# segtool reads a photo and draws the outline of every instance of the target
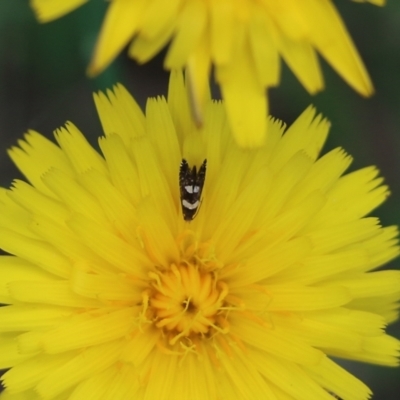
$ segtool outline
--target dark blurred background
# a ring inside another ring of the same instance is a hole
[[[92,99],[92,92],[110,87],[117,82],[124,83],[143,107],[147,97],[167,93],[168,75],[162,68],[163,54],[143,66],[139,66],[123,52],[104,73],[94,79],[86,78],[85,72],[108,3],[102,0],[92,0],[79,9],[56,21],[41,25],[36,22],[27,0],[0,0],[0,186],[9,186],[12,180],[20,175],[7,156],[6,151],[27,129],[34,129],[51,138],[53,130],[70,120],[96,145],[97,137],[102,134]],[[290,124],[312,102],[332,123],[331,134],[325,150],[341,145],[354,156],[353,169],[373,164],[378,166],[392,190],[392,196],[374,214],[381,218],[383,225],[400,224],[399,202],[400,194],[400,1],[388,0],[387,6],[382,8],[366,4],[359,4],[346,0],[336,0],[336,4],[363,58],[375,85],[376,93],[372,98],[364,99],[350,89],[332,69],[322,59],[327,90],[315,96],[308,95],[288,69],[284,67],[281,86],[270,91],[271,114]],[[400,369],[386,368],[346,362],[345,366],[370,386],[374,393],[373,400],[398,400],[400,396]],[[400,323],[388,327],[390,334],[400,337]],[[390,264],[392,268],[400,268],[399,259]]]

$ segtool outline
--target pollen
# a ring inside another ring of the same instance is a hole
[[[229,292],[228,284],[220,279],[216,265],[218,265],[212,257],[206,256],[210,248],[197,242],[192,232],[187,231],[184,239],[178,238],[181,245],[181,257],[179,262],[173,263],[167,268],[161,268],[149,273],[148,305],[146,312],[150,320],[152,320],[156,328],[162,330],[162,337],[166,338],[168,345],[173,345],[179,341],[199,342],[197,340],[211,338],[218,333],[229,333],[229,325],[226,312],[231,308],[227,300]]]
[[[173,265],[170,271],[154,275],[153,292],[149,303],[154,310],[156,326],[165,330],[167,334],[173,338],[171,344],[181,337],[189,337],[193,335],[210,335],[215,330],[219,330],[219,326],[225,317],[223,310],[224,302],[228,292],[227,285],[217,279],[210,272],[203,272],[194,264],[183,265]]]

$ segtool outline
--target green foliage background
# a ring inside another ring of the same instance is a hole
[[[95,79],[87,79],[85,72],[107,4],[102,0],[92,0],[84,6],[63,18],[40,26],[35,19],[27,0],[0,0],[0,186],[9,186],[13,179],[22,177],[9,160],[6,151],[28,129],[34,129],[50,137],[53,130],[71,120],[96,144],[96,138],[102,134],[92,99],[92,92],[110,87],[117,82],[125,84],[144,107],[146,97],[167,93],[168,74],[162,70],[163,54],[144,66],[139,66],[123,54],[101,75]],[[375,95],[369,99],[364,99],[350,89],[322,59],[327,90],[315,96],[308,95],[288,69],[284,66],[281,86],[270,91],[271,114],[290,124],[311,102],[332,122],[331,136],[325,149],[341,146],[354,156],[353,169],[373,164],[378,166],[392,190],[392,195],[387,202],[374,213],[380,217],[384,225],[400,224],[400,50],[400,1],[388,0],[387,7],[381,8],[366,4],[361,5],[347,0],[335,0],[336,4],[368,68],[376,89]],[[345,366],[372,388],[376,400],[397,400],[400,392],[400,370],[345,362]],[[400,323],[388,327],[391,334],[400,337]],[[400,263],[398,259],[391,264],[393,268],[400,268]]]

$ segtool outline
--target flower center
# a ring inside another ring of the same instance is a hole
[[[162,329],[166,334],[171,345],[175,344],[180,338],[189,337],[192,341],[195,335],[208,336],[213,330],[221,331],[226,327],[225,320],[224,301],[228,293],[228,287],[224,282],[218,281],[212,272],[200,270],[197,265],[189,263],[177,266],[172,264],[170,270],[151,274],[153,289],[149,301],[149,305],[153,309],[155,326]]]

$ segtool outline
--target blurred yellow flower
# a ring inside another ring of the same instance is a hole
[[[0,368],[11,368],[3,377],[6,398],[92,400],[101,399],[213,399],[332,400],[336,395],[345,400],[369,399],[370,389],[332,360],[332,356],[391,366],[398,365],[399,341],[383,332],[387,323],[397,319],[397,302],[400,297],[400,271],[374,271],[399,254],[396,227],[382,228],[376,218],[364,216],[384,201],[389,192],[373,166],[343,175],[352,159],[340,148],[318,157],[329,130],[329,123],[309,107],[287,130],[280,121],[268,120],[269,134],[263,147],[253,150],[242,150],[232,139],[222,103],[206,101],[204,126],[199,131],[191,121],[182,74],[172,73],[167,102],[164,98],[148,99],[145,116],[128,93],[120,84],[106,94],[94,95],[105,136],[98,139],[102,155],[95,151],[71,122],[54,133],[58,146],[32,130],[8,153],[30,183],[15,180],[11,188],[0,191],[0,247],[10,255],[0,256],[0,302],[10,305],[0,308]],[[182,213],[197,202],[189,196],[201,193],[195,215],[185,219]],[[196,168],[206,166],[204,177]]]
[[[166,69],[171,70],[186,67],[189,79],[193,115],[198,124],[202,123],[210,73],[213,67],[226,104],[228,118],[234,135],[240,146],[247,147],[259,146],[264,143],[267,125],[265,118],[268,108],[268,98],[265,94],[266,89],[279,83],[282,58],[307,90],[313,94],[322,89],[324,85],[317,53],[323,56],[348,84],[361,94],[368,97],[373,91],[372,84],[358,53],[336,9],[331,0],[209,0],[111,0],[89,69],[91,76],[100,73],[132,39],[128,54],[141,63],[148,61],[171,41],[164,65]],[[43,22],[51,20],[81,5],[86,0],[30,0],[39,18]],[[370,0],[371,3],[382,5],[385,0]]]

